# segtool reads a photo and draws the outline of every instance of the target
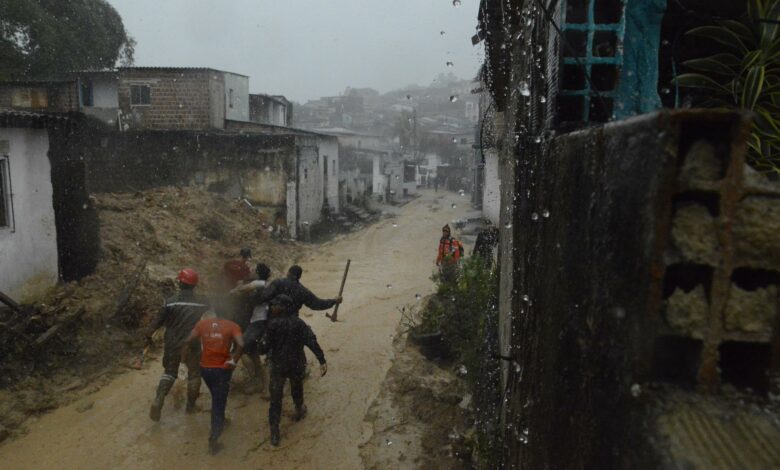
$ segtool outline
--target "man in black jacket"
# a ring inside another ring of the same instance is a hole
[[[320,365],[322,377],[327,373],[327,364],[322,350],[311,328],[295,314],[293,298],[283,294],[275,297],[271,302],[271,315],[264,338],[260,346],[260,352],[268,354],[271,366],[269,419],[272,445],[278,446],[280,441],[279,425],[281,417],[283,390],[286,379],[290,380],[292,397],[296,407],[294,421],[299,421],[305,417],[307,410],[304,403],[303,382],[306,366],[304,346],[308,347],[315,355]]]
[[[291,308],[294,315],[298,316],[303,304],[313,310],[326,310],[342,302],[342,298],[338,297],[333,299],[320,299],[308,289],[299,282],[303,271],[300,266],[294,265],[289,269],[286,277],[274,280],[267,288],[257,291],[255,299],[255,304],[261,304],[272,299],[277,296],[282,295],[288,296],[292,302]]]
[[[198,281],[198,275],[193,269],[185,268],[179,272],[178,279],[180,288],[179,293],[166,301],[156,321],[152,326],[146,337],[147,344],[151,344],[153,333],[161,327],[165,327],[163,364],[164,370],[158,385],[155,397],[150,409],[150,418],[155,421],[159,421],[164,400],[171,389],[178,375],[179,366],[182,361],[181,351],[185,341],[195,325],[209,308],[209,304],[203,297],[196,295],[194,291]],[[186,411],[190,413],[195,411],[195,403],[198,398],[201,380],[200,367],[200,347],[193,347],[184,359],[188,371],[187,382],[187,402]]]

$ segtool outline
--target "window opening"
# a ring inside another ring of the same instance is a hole
[[[90,81],[83,81],[81,84],[81,102],[84,107],[94,107],[94,99],[93,86]]]
[[[566,3],[564,24],[562,28],[565,40],[569,47],[562,46],[562,71],[560,95],[558,102],[558,123],[571,122],[606,122],[611,119],[613,112],[613,105],[623,59],[622,52],[625,27],[624,2],[620,0],[570,0]]]
[[[12,202],[12,196],[10,178],[10,174],[9,159],[7,155],[0,155],[0,229],[10,228],[13,229]]]
[[[131,85],[130,89],[131,93],[131,106],[145,106],[151,104],[150,93],[150,85]]]

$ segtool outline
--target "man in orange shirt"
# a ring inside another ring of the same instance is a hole
[[[223,318],[229,309],[222,303],[215,308],[196,324],[186,341],[182,351],[182,356],[186,357],[189,353],[190,344],[196,339],[200,339],[202,352],[200,361],[201,375],[212,396],[211,427],[209,442],[209,449],[212,454],[218,452],[219,448],[218,440],[224,428],[225,412],[232,373],[242,354],[244,343],[240,327],[235,323]],[[235,347],[231,356],[231,347],[234,343]]]
[[[442,228],[442,236],[439,243],[438,252],[436,262],[436,266],[453,265],[457,264],[464,251],[462,244],[457,240],[451,236],[451,230],[448,224]]]
[[[464,251],[463,245],[457,240],[451,236],[451,231],[449,225],[445,225],[442,229],[442,236],[439,243],[437,256],[436,265],[440,267],[440,272],[442,279],[446,282],[451,282],[455,280],[457,276],[457,265]]]

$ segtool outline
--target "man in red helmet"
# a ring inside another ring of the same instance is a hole
[[[164,372],[158,385],[155,397],[150,409],[150,418],[155,421],[160,420],[161,411],[165,398],[171,389],[177,377],[180,363],[184,362],[188,369],[187,384],[187,404],[186,409],[189,413],[196,411],[195,402],[199,394],[201,377],[199,364],[200,354],[199,348],[191,348],[186,357],[182,358],[181,351],[186,339],[202,316],[209,308],[208,302],[202,297],[195,294],[195,288],[198,283],[198,275],[196,271],[186,267],[180,271],[177,277],[179,285],[179,292],[165,302],[156,321],[152,326],[147,335],[147,344],[151,344],[152,334],[160,328],[165,327],[163,364]]]

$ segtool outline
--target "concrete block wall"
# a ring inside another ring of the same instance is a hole
[[[532,468],[655,468],[654,453],[643,436],[644,411],[632,390],[648,381],[682,381],[713,392],[720,382],[743,379],[729,364],[735,357],[755,377],[755,368],[763,366],[761,373],[777,376],[778,326],[776,256],[780,249],[773,236],[780,222],[776,208],[777,187],[747,170],[744,161],[750,119],[740,113],[691,111],[674,113],[656,113],[556,137],[540,146],[530,147],[519,165],[511,163],[513,147],[503,146],[502,174],[515,184],[502,186],[501,263],[501,353],[505,358],[504,377],[506,404],[504,423],[507,463]]]
[[[689,365],[696,370],[695,382],[701,391],[714,392],[723,380],[767,392],[773,378],[775,391],[780,393],[780,356],[771,361],[771,347],[780,348],[778,286],[780,282],[780,209],[780,184],[770,182],[745,164],[745,144],[749,131],[748,124],[731,116],[716,114],[695,123],[683,123],[679,129],[678,161],[680,169],[671,199],[672,211],[670,242],[665,254],[663,333],[687,339],[696,360]],[[729,364],[741,361],[745,370],[734,370]],[[766,363],[771,363],[770,370],[759,370]]]
[[[120,72],[118,92],[123,129],[149,129],[172,130],[178,129],[203,130],[223,127],[218,122],[224,122],[224,81],[221,88],[215,89],[214,83],[223,80],[221,73],[206,70],[188,71],[164,70],[137,70],[129,69]],[[132,106],[130,99],[131,85],[149,85],[151,104],[147,106]],[[212,100],[221,97],[221,119],[215,119],[212,112]]]

